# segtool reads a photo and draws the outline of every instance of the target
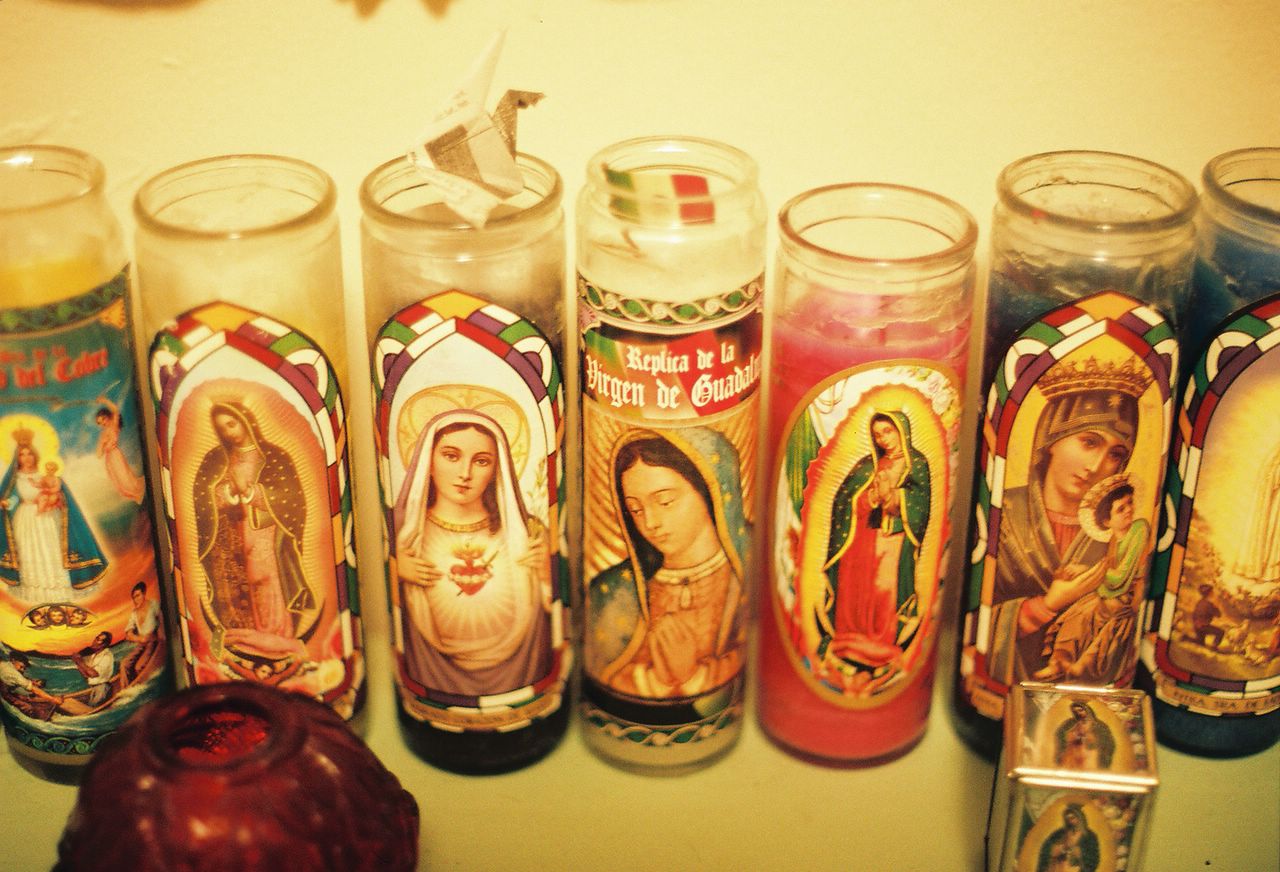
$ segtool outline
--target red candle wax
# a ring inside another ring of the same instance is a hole
[[[957,320],[953,307],[943,306],[930,317],[927,306],[911,305],[925,320],[896,317],[899,301],[879,295],[837,294],[815,286],[774,323],[768,446],[775,483],[789,426],[793,429],[798,410],[825,381],[851,370],[864,372],[864,381],[873,380],[888,367],[924,365],[949,375],[956,398],[962,397],[969,335],[967,310]],[[856,700],[834,699],[836,691],[822,689],[798,658],[795,644],[780,631],[782,604],[778,598],[775,553],[779,534],[772,511],[765,518],[773,538],[764,562],[759,649],[759,721],[769,737],[793,752],[830,761],[871,762],[906,752],[923,736],[930,707],[936,653],[940,584],[920,620],[912,667],[897,688]],[[938,501],[948,511],[956,478],[952,450],[941,453],[952,461],[941,477],[948,492]],[[945,509],[938,523],[939,555],[947,542],[950,525]]]

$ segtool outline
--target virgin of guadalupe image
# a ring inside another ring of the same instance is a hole
[[[404,616],[403,667],[409,677],[425,688],[470,697],[503,693],[533,684],[551,670],[550,619],[552,596],[547,532],[526,510],[506,435],[493,419],[476,411],[461,409],[441,413],[430,420],[416,440],[393,511],[396,570]]]
[[[1093,538],[1107,543],[1105,556],[1081,578],[1084,594],[1060,614],[1046,628],[1044,652],[1049,664],[1034,675],[1038,680],[1052,681],[1065,679],[1104,683],[1121,674],[1137,633],[1137,597],[1142,588],[1142,578],[1152,545],[1151,526],[1145,519],[1135,517],[1135,489],[1124,472],[1099,481],[1082,499],[1080,509],[1081,528]]]
[[[204,455],[194,477],[195,514],[199,560],[209,581],[206,616],[224,648],[244,658],[263,657],[273,660],[306,653],[303,642],[314,629],[318,612],[316,597],[304,574],[301,551],[306,520],[306,497],[292,458],[283,450],[265,439],[253,413],[238,401],[224,400],[211,405],[210,422],[219,444]]]
[[[1110,727],[1099,718],[1089,703],[1075,698],[1069,705],[1069,717],[1053,731],[1053,762],[1057,766],[1074,770],[1109,770],[1116,748],[1115,737]]]
[[[1096,872],[1102,859],[1098,836],[1090,827],[1082,806],[1078,803],[1068,803],[1062,812],[1063,824],[1047,836],[1038,853],[1035,872]]]
[[[827,560],[823,567],[834,595],[828,616],[830,638],[826,653],[874,668],[889,664],[903,653],[899,632],[918,610],[915,588],[916,563],[929,525],[931,492],[930,471],[926,457],[912,445],[910,420],[903,411],[876,411],[868,421],[872,453],[857,461],[838,489],[833,501]]]
[[[28,603],[60,603],[88,596],[107,569],[107,561],[90,526],[65,481],[43,464],[35,442],[35,433],[27,427],[20,427],[12,432],[16,445],[12,459],[0,483],[0,578],[9,587],[11,594]]]
[[[709,428],[689,427],[667,437],[644,429],[625,432],[613,447],[611,467],[615,506],[625,543],[626,558],[593,577],[588,592],[593,646],[588,667],[595,677],[616,692],[644,699],[678,699],[704,694],[730,683],[741,671],[745,637],[742,615],[744,564],[749,548],[749,528],[744,516],[738,453],[724,436]]]
[[[1102,479],[1125,470],[1134,450],[1139,424],[1139,398],[1151,383],[1151,375],[1132,362],[1102,364],[1091,358],[1082,365],[1061,361],[1041,377],[1038,384],[1046,401],[1034,425],[1027,484],[1003,491],[992,599],[992,632],[988,668],[993,677],[1007,685],[1031,678],[1047,667],[1046,643],[1050,627],[1070,606],[1098,586],[1097,570],[1106,558],[1110,543],[1091,537],[1082,527],[1079,510],[1087,492]],[[1100,665],[1111,671],[1132,663],[1127,654]],[[1121,677],[1095,671],[1095,679],[1109,683]],[[1089,641],[1080,639],[1081,651]]]

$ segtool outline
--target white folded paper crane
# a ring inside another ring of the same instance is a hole
[[[420,136],[408,156],[417,169],[439,190],[446,205],[473,227],[483,227],[492,211],[505,199],[519,193],[523,187],[522,175],[515,159],[518,110],[536,104],[544,95],[536,92],[507,90],[491,114],[484,109],[484,102],[490,88],[505,35],[500,31],[477,60],[459,88],[445,103]]]

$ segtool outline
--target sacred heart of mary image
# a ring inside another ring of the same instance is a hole
[[[775,544],[772,557],[774,606],[795,667],[818,692],[838,703],[854,705],[891,692],[926,661],[933,637],[942,564],[949,524],[947,513],[955,463],[953,454],[960,421],[959,397],[952,380],[937,370],[914,366],[896,366],[858,372],[823,383],[791,421],[780,457],[775,498]]]
[[[548,518],[546,464],[539,461],[548,449],[515,402],[499,392],[477,385],[442,385],[415,392],[399,407],[388,469],[394,503],[391,514],[393,569],[400,615],[402,679],[416,696],[440,691],[469,702],[533,685],[553,671],[553,637],[552,518]]]

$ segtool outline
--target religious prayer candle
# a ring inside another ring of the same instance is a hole
[[[212,157],[166,170],[144,184],[135,198],[137,265],[142,292],[143,332],[149,344],[149,374],[170,555],[168,568],[180,627],[182,678],[187,685],[246,680],[307,694],[350,720],[364,703],[364,670],[344,398],[346,370],[343,296],[334,184],[324,172],[302,161],[265,154]]]
[[[750,563],[759,522],[755,506],[765,220],[753,162],[745,153],[716,142],[687,138],[648,138],[614,144],[593,157],[577,209],[577,299],[582,361],[584,658],[582,726],[587,742],[600,756],[626,767],[672,770],[706,763],[732,746],[742,727]]]
[[[1153,692],[1157,734],[1161,741],[1190,752],[1212,756],[1239,756],[1262,750],[1280,739],[1280,440],[1274,430],[1275,411],[1280,404],[1280,224],[1280,148],[1256,148],[1229,152],[1212,159],[1204,169],[1198,249],[1189,319],[1182,329],[1181,395],[1165,491],[1169,528],[1159,542],[1152,569],[1150,637],[1143,649],[1138,683]]]
[[[965,590],[961,590],[957,686],[954,698],[957,729],[970,744],[992,758],[997,752],[1006,694],[1020,680],[1127,687],[1134,678],[1148,568],[1157,532],[1180,349],[1174,327],[1187,299],[1193,255],[1194,189],[1183,177],[1163,167],[1134,157],[1098,152],[1058,152],[1024,158],[1006,167],[999,178],[993,232],[977,455]]]
[[[565,413],[563,357],[564,234],[560,176],[550,165],[528,155],[516,155],[524,189],[502,202],[482,228],[463,222],[442,200],[443,193],[403,157],[373,170],[361,188],[366,313],[373,372],[375,431],[402,732],[411,748],[429,762],[454,772],[494,772],[515,769],[543,757],[561,740],[568,722],[567,680],[572,671],[565,431],[577,423]]]
[[[67,778],[144,703],[169,691],[172,685],[164,635],[131,330],[128,272],[119,226],[104,200],[102,164],[83,152],[48,145],[0,149],[0,471],[0,717],[16,759],[49,778]]]
[[[930,705],[943,579],[947,569],[972,302],[977,225],[964,208],[932,193],[894,185],[844,184],[807,191],[788,202],[779,213],[778,306],[772,325],[766,526],[769,532],[760,619],[760,724],[775,741],[802,756],[831,761],[869,761],[906,751],[924,734]]]

